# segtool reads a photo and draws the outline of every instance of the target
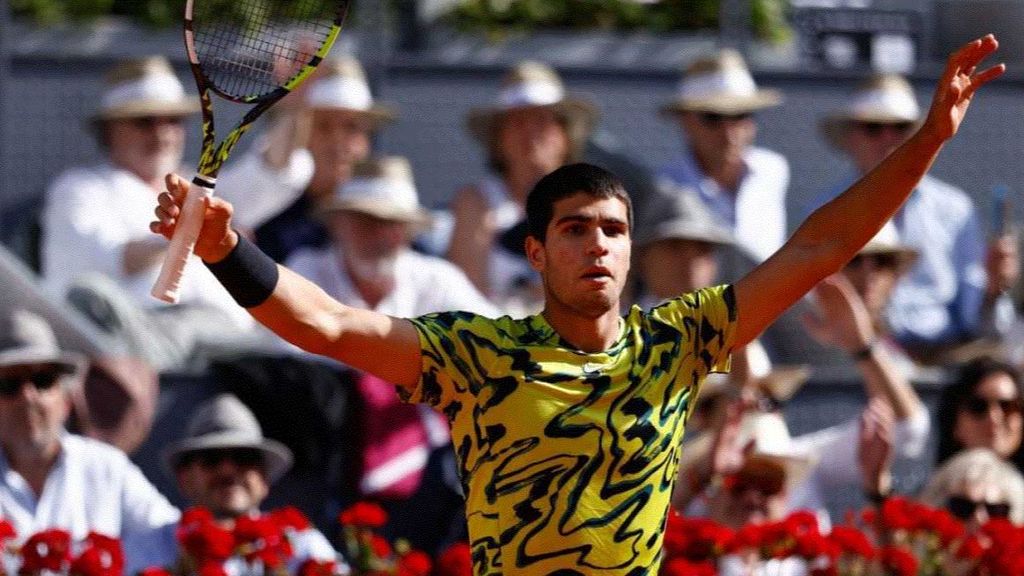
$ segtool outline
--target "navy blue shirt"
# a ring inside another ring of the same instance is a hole
[[[314,204],[307,194],[303,193],[292,205],[257,228],[255,232],[255,241],[258,246],[278,263],[284,263],[290,254],[300,247],[324,248],[330,243],[327,230],[320,220],[313,214]]]

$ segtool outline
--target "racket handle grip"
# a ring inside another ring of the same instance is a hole
[[[192,182],[180,211],[174,233],[164,257],[164,261],[158,278],[151,291],[151,295],[158,299],[172,304],[178,302],[182,278],[203,224],[206,204],[205,199],[213,193],[213,182],[197,176]]]

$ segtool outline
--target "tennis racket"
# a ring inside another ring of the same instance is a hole
[[[350,0],[187,0],[184,21],[185,47],[201,100],[203,123],[202,149],[197,171],[184,202],[158,278],[151,292],[154,297],[172,303],[178,302],[182,277],[202,226],[206,198],[214,192],[217,173],[238,141],[260,115],[304,81],[324,58],[339,35]],[[229,101],[253,106],[218,145],[215,140],[213,101],[211,93]]]

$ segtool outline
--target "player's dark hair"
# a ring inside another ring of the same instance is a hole
[[[527,226],[527,233],[541,242],[546,241],[546,232],[553,216],[554,203],[581,192],[599,199],[616,198],[626,204],[629,227],[632,231],[633,219],[632,203],[623,183],[614,173],[597,166],[584,163],[577,163],[564,166],[552,172],[540,180],[529,193],[526,204]]]
[[[994,374],[1006,374],[1014,383],[1019,401],[1024,395],[1024,378],[1016,367],[1008,363],[989,357],[979,357],[961,367],[954,381],[942,389],[938,405],[936,419],[939,426],[935,465],[938,466],[965,448],[955,437],[955,426],[958,413],[964,404],[975,392],[982,381]],[[1019,468],[1024,466],[1024,441],[1008,459]]]

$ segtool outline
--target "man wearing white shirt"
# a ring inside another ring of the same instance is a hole
[[[60,175],[47,191],[43,215],[42,270],[44,287],[58,298],[67,298],[79,309],[122,342],[126,352],[146,359],[158,370],[181,368],[211,336],[219,348],[223,339],[238,339],[230,333],[250,333],[254,324],[203,266],[189,266],[184,280],[181,303],[167,307],[149,295],[165,253],[167,242],[153,239],[148,229],[153,200],[164,187],[163,174],[181,166],[185,142],[185,118],[199,110],[196,98],[188,97],[169,63],[161,56],[121,62],[108,73],[99,105],[90,122],[105,151],[107,160],[97,166],[72,168]]]
[[[172,532],[180,514],[150,483],[121,450],[97,441],[68,433],[64,427],[70,411],[70,388],[80,385],[84,377],[85,359],[59,350],[52,331],[43,319],[23,309],[2,318],[4,326],[0,327],[0,517],[13,524],[20,542],[44,529],[59,528],[70,532],[73,541],[83,540],[90,530],[121,539],[124,546],[127,573],[164,560],[155,554],[155,545]]]
[[[732,50],[723,50],[713,56],[696,60],[687,69],[675,98],[661,110],[679,124],[688,146],[687,153],[666,165],[659,172],[659,177],[682,189],[694,189],[712,212],[731,228],[738,244],[761,262],[783,244],[787,237],[785,200],[790,176],[788,161],[778,153],[752,145],[758,131],[753,113],[779,104],[782,98],[778,92],[757,87],[740,54]]]

